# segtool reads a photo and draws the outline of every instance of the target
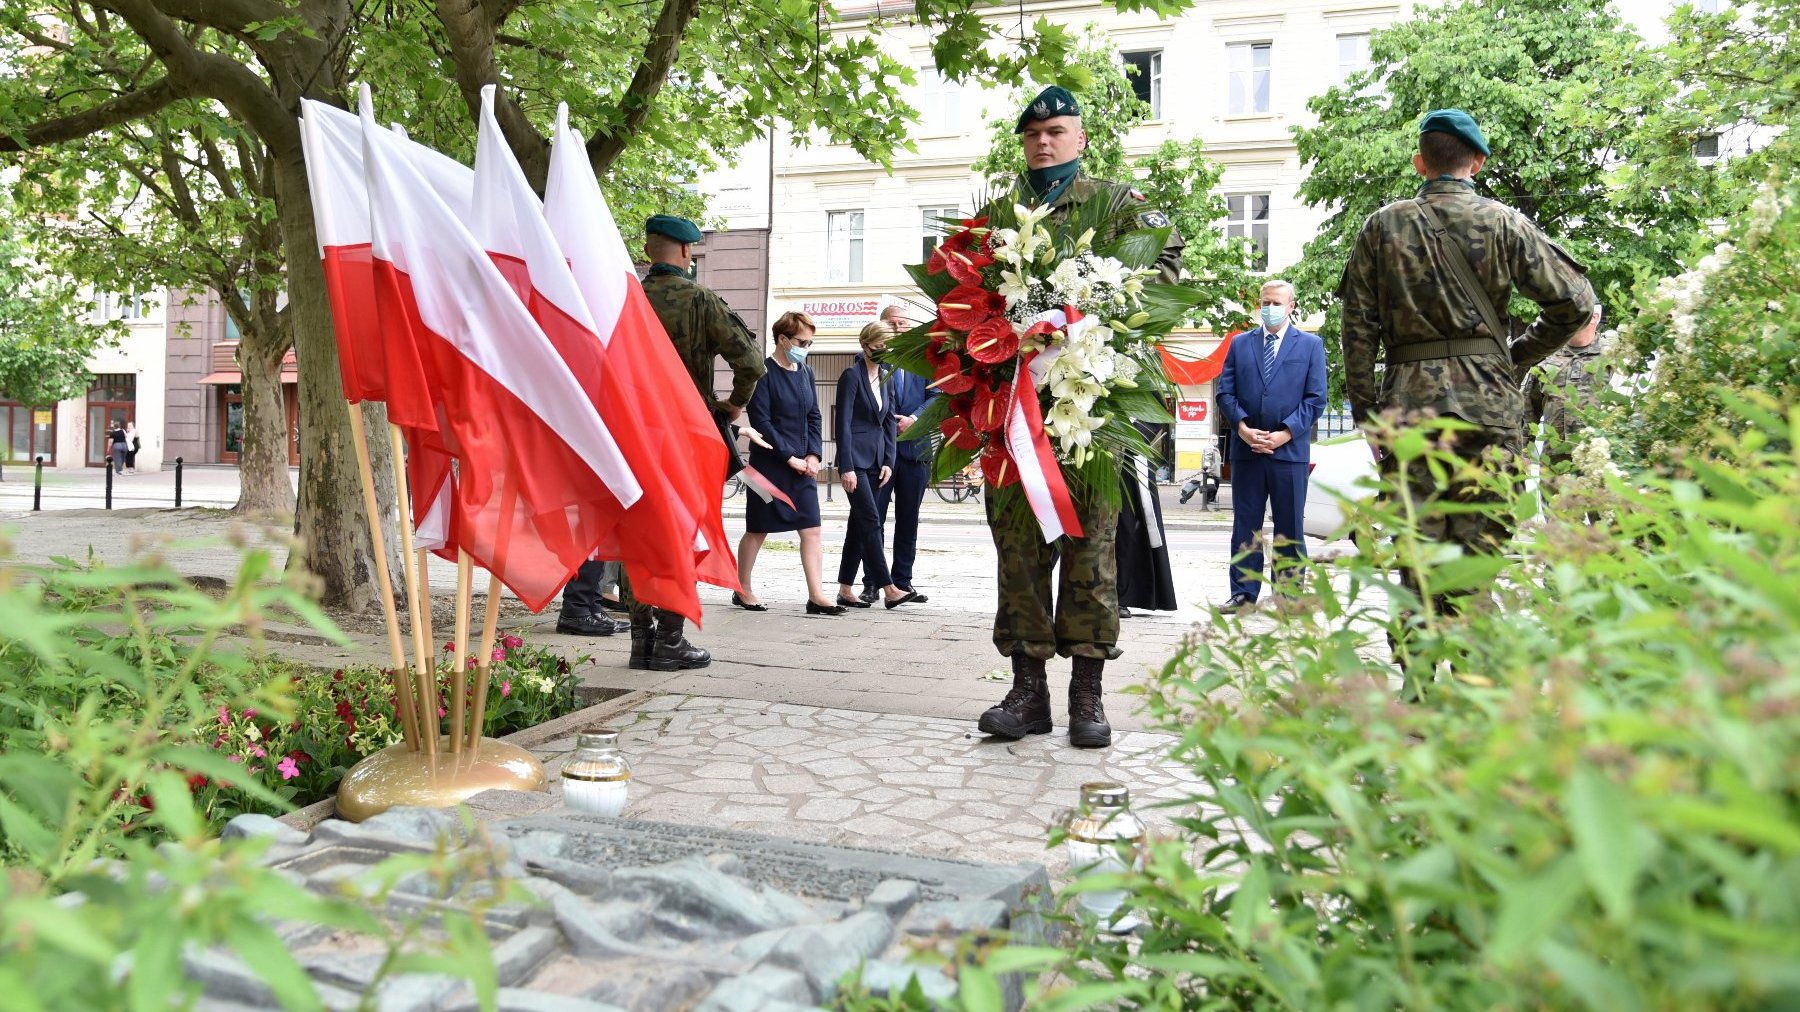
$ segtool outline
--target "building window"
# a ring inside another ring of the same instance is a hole
[[[1270,195],[1266,193],[1232,194],[1227,196],[1228,213],[1227,236],[1248,239],[1255,249],[1251,268],[1260,271],[1268,269]]]
[[[1229,88],[1229,114],[1268,113],[1271,107],[1271,65],[1272,43],[1234,43],[1228,46]]]
[[[1370,37],[1368,33],[1337,35],[1337,85],[1344,85],[1354,74],[1367,70],[1371,66],[1370,49]]]
[[[828,280],[832,282],[861,282],[863,275],[864,213],[860,210],[828,212],[827,257]]]
[[[1159,121],[1163,115],[1162,92],[1162,77],[1163,55],[1161,50],[1121,53],[1123,62],[1136,71],[1130,75],[1133,89],[1138,99],[1151,107],[1150,118]]]
[[[8,462],[29,463],[40,455],[47,464],[55,464],[55,442],[56,430],[54,405],[31,407],[8,400],[0,402],[0,426],[7,434],[8,440],[5,450],[5,458]]]
[[[95,322],[106,322],[114,320],[133,321],[145,318],[145,299],[140,293],[103,293],[97,295],[94,317]]]
[[[920,125],[923,132],[928,135],[957,134],[961,132],[960,110],[962,89],[959,83],[945,79],[935,68],[924,68],[918,74],[919,86],[918,95],[921,118]]]
[[[87,394],[87,464],[91,466],[106,466],[109,461],[110,443],[108,436],[111,430],[123,427],[135,419],[135,396],[136,374],[97,374]]]
[[[958,207],[951,206],[927,207],[921,209],[922,241],[922,262],[928,261],[946,234],[946,229],[951,227],[945,220],[961,221],[965,216]]]
[[[1717,133],[1700,136],[1694,143],[1693,148],[1694,157],[1699,160],[1708,161],[1718,158],[1720,150],[1720,139]]]

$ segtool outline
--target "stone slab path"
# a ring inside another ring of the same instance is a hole
[[[1078,788],[1084,782],[1110,779],[1131,787],[1134,809],[1154,829],[1165,828],[1183,809],[1164,807],[1197,791],[1192,774],[1165,759],[1171,736],[1140,731],[1118,732],[1110,750],[1073,750],[1060,732],[1008,743],[979,734],[966,721],[909,717],[830,707],[674,694],[620,699],[605,720],[622,731],[621,746],[635,770],[624,818],[709,826],[821,843],[873,847],[920,855],[1003,863],[1038,862],[1059,878],[1067,873],[1067,860],[1056,850],[1045,850],[1049,826],[1078,801]],[[557,776],[575,746],[571,735],[533,746],[551,778],[551,793],[561,799]]]

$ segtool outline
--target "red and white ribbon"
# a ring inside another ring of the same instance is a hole
[[[1022,489],[1048,543],[1062,536],[1083,537],[1084,533],[1054,450],[1044,429],[1041,409],[1030,367],[1039,352],[1029,352],[1022,358],[1016,371],[1010,396],[1005,438],[1012,458],[1017,468]]]

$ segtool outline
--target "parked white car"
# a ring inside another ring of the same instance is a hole
[[[1344,519],[1340,502],[1333,492],[1353,500],[1360,500],[1373,494],[1362,480],[1376,476],[1376,464],[1372,450],[1362,432],[1353,432],[1316,443],[1311,448],[1311,466],[1306,498],[1305,535],[1328,540],[1336,534]]]

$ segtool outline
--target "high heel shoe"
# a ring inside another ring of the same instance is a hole
[[[810,615],[842,615],[845,611],[845,607],[838,605],[820,605],[809,598],[806,603],[806,613]]]

